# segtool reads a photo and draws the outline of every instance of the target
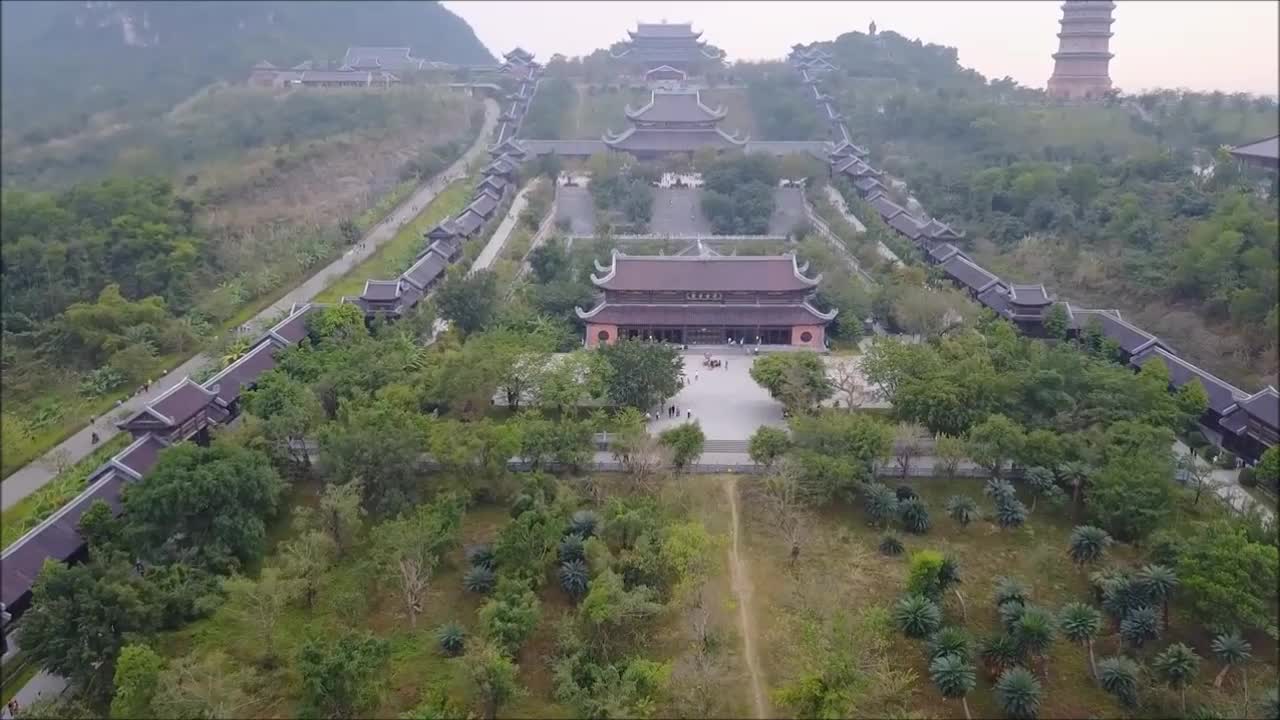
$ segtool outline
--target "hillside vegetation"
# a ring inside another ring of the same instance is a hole
[[[989,80],[959,64],[955,49],[918,43],[888,31],[873,37],[853,31],[828,46],[840,70],[831,76],[831,91],[857,139],[870,147],[875,164],[905,181],[930,214],[968,230],[965,245],[992,269],[1017,281],[1041,281],[1063,297],[1080,303],[1122,308],[1131,319],[1174,344],[1184,355],[1248,388],[1274,377],[1277,367],[1277,234],[1274,184],[1241,172],[1218,147],[1244,143],[1276,133],[1280,119],[1274,99],[1169,91],[1113,98],[1102,105],[1063,106],[1008,79]]]
[[[463,64],[485,64],[494,60],[465,22],[435,2],[342,2],[302,3],[275,1],[247,3],[122,1],[97,3],[3,2],[2,116],[6,146],[17,140],[31,144],[158,115],[206,86],[219,81],[241,81],[255,62],[265,59],[286,67],[309,59],[319,64],[340,61],[348,45],[409,46],[414,57]]]

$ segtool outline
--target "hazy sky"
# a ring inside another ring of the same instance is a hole
[[[624,38],[637,21],[693,22],[705,39],[727,51],[730,60],[782,58],[793,43],[832,39],[849,30],[865,31],[872,19],[881,30],[891,29],[909,38],[957,47],[961,64],[991,77],[1011,76],[1023,85],[1043,88],[1052,68],[1062,3],[1033,0],[993,2],[868,1],[864,2],[584,2],[448,1],[442,4],[468,21],[495,56],[520,44],[544,61],[556,52],[580,56]],[[1277,94],[1278,74],[1280,2],[1265,0],[1234,2],[1119,0],[1114,15],[1111,76],[1118,88],[1130,92],[1152,87],[1185,87],[1198,90],[1244,91],[1272,95]]]

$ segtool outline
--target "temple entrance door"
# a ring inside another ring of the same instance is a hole
[[[685,335],[687,343],[691,345],[704,345],[708,344],[715,345],[726,343],[724,329],[720,327],[704,328],[693,327],[687,329]]]

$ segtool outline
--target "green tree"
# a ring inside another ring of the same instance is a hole
[[[1043,689],[1040,683],[1027,669],[1015,667],[1006,670],[1001,674],[995,685],[996,698],[1004,713],[1010,718],[1026,720],[1034,719],[1038,714],[1042,700]]]
[[[335,638],[311,637],[303,641],[298,654],[296,667],[302,681],[303,711],[309,715],[336,718],[354,718],[371,709],[377,701],[381,679],[385,674],[390,654],[390,645],[387,641],[367,633],[346,632]]]
[[[386,401],[375,400],[364,403],[347,403],[342,406],[338,419],[321,429],[319,441],[328,480],[336,485],[358,481],[364,494],[363,505],[369,513],[385,517],[399,512],[420,498],[422,490],[418,466],[427,446],[426,422],[421,414],[397,407]]]
[[[344,303],[321,308],[319,312],[308,315],[306,322],[309,336],[319,344],[341,345],[367,336],[364,314],[356,304]]]
[[[111,718],[150,718],[155,716],[152,706],[152,701],[158,688],[160,674],[164,666],[164,660],[146,645],[135,644],[122,647],[116,663],[114,679],[114,695],[111,702],[110,713]]]
[[[1019,454],[1025,441],[1025,434],[1021,427],[1003,415],[993,415],[971,429],[967,438],[968,454],[971,459],[991,472],[993,477],[1000,477],[1005,465]]]
[[[1054,303],[1046,314],[1044,321],[1044,327],[1049,336],[1058,340],[1066,340],[1068,335],[1069,319],[1064,304],[1060,303]]]
[[[158,462],[144,478],[125,487],[124,504],[128,533],[133,539],[139,555],[156,558],[167,552],[186,554],[195,565],[217,571],[224,571],[258,559],[264,550],[266,519],[274,514],[285,485],[261,453],[222,443],[206,448],[183,442],[161,453]]]
[[[976,684],[976,675],[972,664],[957,655],[942,655],[931,662],[929,668],[930,676],[933,682],[943,696],[953,700],[958,699],[961,703],[967,719],[972,717],[967,704],[967,696],[974,688]]]
[[[608,367],[607,394],[610,400],[617,405],[635,408],[644,412],[675,395],[679,388],[679,380],[684,366],[677,347],[665,344],[626,339],[610,344],[600,346],[597,351],[603,358]]]
[[[489,325],[499,308],[499,300],[496,275],[490,270],[479,270],[471,274],[450,273],[435,293],[435,300],[441,316],[466,335],[481,331]]]
[[[1093,607],[1081,602],[1073,602],[1064,606],[1060,611],[1058,621],[1059,627],[1063,634],[1069,641],[1084,644],[1088,648],[1091,670],[1095,678],[1099,675],[1094,654],[1093,641],[1100,631],[1102,623],[1101,614]]]
[[[882,529],[887,529],[889,522],[897,516],[899,501],[893,490],[882,484],[873,482],[866,485],[863,490],[864,506],[872,521],[880,524]]]
[[[873,481],[876,466],[891,456],[893,431],[888,424],[870,415],[832,410],[825,410],[815,414],[792,417],[790,421],[793,445],[790,456],[795,462],[801,483],[820,502],[828,502],[839,496],[852,497],[861,484]]]
[[[1127,657],[1118,656],[1103,659],[1098,665],[1098,678],[1101,685],[1106,691],[1116,697],[1126,707],[1136,707],[1138,700],[1138,681],[1141,670],[1137,662]]]
[[[421,506],[411,513],[375,526],[371,533],[374,549],[374,555],[385,578],[395,584],[411,626],[416,628],[416,621],[436,566],[443,554],[456,544],[463,513],[463,501],[450,493],[441,497],[431,504]]]
[[[496,717],[502,706],[524,694],[524,690],[518,680],[518,666],[503,652],[492,644],[474,644],[460,660],[464,678],[471,694],[483,707],[482,716],[491,720]]]
[[[482,606],[479,612],[480,623],[487,641],[513,658],[520,648],[533,632],[537,625],[540,609],[540,603],[530,587],[524,581],[502,578],[493,597]]]
[[[1089,513],[1094,522],[1122,541],[1139,541],[1161,524],[1171,509],[1173,498],[1171,483],[1172,471],[1171,462],[1166,451],[1160,454],[1137,453],[1116,457],[1107,463],[1093,480],[1089,498]]]
[[[953,479],[960,464],[967,456],[967,449],[964,439],[942,434],[936,437],[933,453],[944,477],[948,479]]]
[[[769,468],[788,451],[791,445],[790,437],[785,430],[762,424],[752,435],[749,441],[748,454],[755,463]]]
[[[1156,656],[1153,662],[1153,667],[1158,677],[1171,687],[1179,691],[1182,713],[1186,715],[1186,705],[1185,692],[1187,685],[1193,681],[1198,673],[1200,658],[1191,648],[1182,643],[1173,643],[1164,652]]]
[[[1185,534],[1183,547],[1178,556],[1176,569],[1184,596],[1190,603],[1197,620],[1206,624],[1242,624],[1263,629],[1274,622],[1275,589],[1280,559],[1275,545],[1252,542],[1244,528],[1226,521],[1220,521],[1212,524],[1200,525]]]
[[[1266,450],[1262,455],[1255,469],[1257,479],[1264,484],[1268,484],[1274,489],[1280,488],[1280,445],[1274,445]]]
[[[1041,661],[1046,677],[1048,673],[1046,652],[1054,640],[1056,632],[1056,623],[1050,612],[1035,606],[1025,606],[1013,629],[1013,633],[1023,653]]]
[[[1078,526],[1073,529],[1068,542],[1068,553],[1074,563],[1083,568],[1086,565],[1096,563],[1102,559],[1107,548],[1112,542],[1110,535],[1100,528],[1089,526]]]
[[[925,549],[911,554],[907,586],[908,593],[922,595],[936,601],[941,597],[944,588],[940,577],[944,562],[943,554],[937,551]]]
[[[750,372],[751,377],[773,397],[783,403],[790,413],[795,414],[812,410],[822,401],[832,396],[834,391],[826,376],[826,367],[821,357],[814,353],[798,352],[794,353],[778,353],[759,356],[754,360]]]
[[[158,717],[221,718],[237,718],[253,715],[250,711],[253,701],[244,688],[247,684],[246,671],[235,668],[230,658],[220,650],[201,654],[198,659],[194,654],[181,657],[169,663],[160,676],[158,689],[152,704]]]
[[[293,539],[283,544],[280,555],[281,566],[287,579],[295,584],[308,609],[312,608],[324,578],[324,574],[332,564],[336,549],[332,537],[319,530],[303,530]]]
[[[705,441],[705,437],[699,423],[695,421],[691,423],[684,423],[678,426],[663,431],[659,436],[660,442],[671,450],[672,463],[677,470],[682,470],[688,465],[696,461],[702,454]]]
[[[319,506],[313,516],[315,525],[331,538],[334,544],[338,558],[342,558],[356,539],[366,513],[360,503],[363,489],[359,481],[342,484],[326,484],[320,498]]]
[[[264,664],[269,667],[274,666],[277,659],[275,639],[277,627],[288,603],[296,596],[298,589],[297,584],[289,579],[277,568],[265,568],[257,580],[239,575],[227,579],[224,584],[228,605],[241,622],[253,628],[255,638],[261,642]]]
[[[33,587],[31,608],[23,617],[22,646],[24,654],[38,666],[63,676],[90,696],[104,701],[110,697],[117,659],[129,636],[152,630],[156,624],[156,608],[149,600],[146,584],[126,562],[101,558],[85,564],[71,566],[48,559]]]
[[[1131,610],[1120,622],[1120,635],[1123,641],[1134,649],[1140,649],[1147,642],[1158,638],[1160,634],[1160,628],[1159,619],[1154,608],[1143,606]]]
[[[305,472],[312,468],[307,444],[324,419],[323,409],[314,393],[303,383],[282,372],[265,372],[244,395],[242,400],[246,412],[262,420],[260,427],[278,463]]]

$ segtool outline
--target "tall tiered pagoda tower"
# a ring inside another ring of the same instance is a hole
[[[1062,6],[1062,13],[1059,50],[1053,56],[1056,66],[1047,86],[1049,96],[1066,99],[1092,99],[1101,97],[1113,87],[1109,74],[1109,62],[1113,55],[1109,50],[1115,3],[1110,0],[1066,0]]]

